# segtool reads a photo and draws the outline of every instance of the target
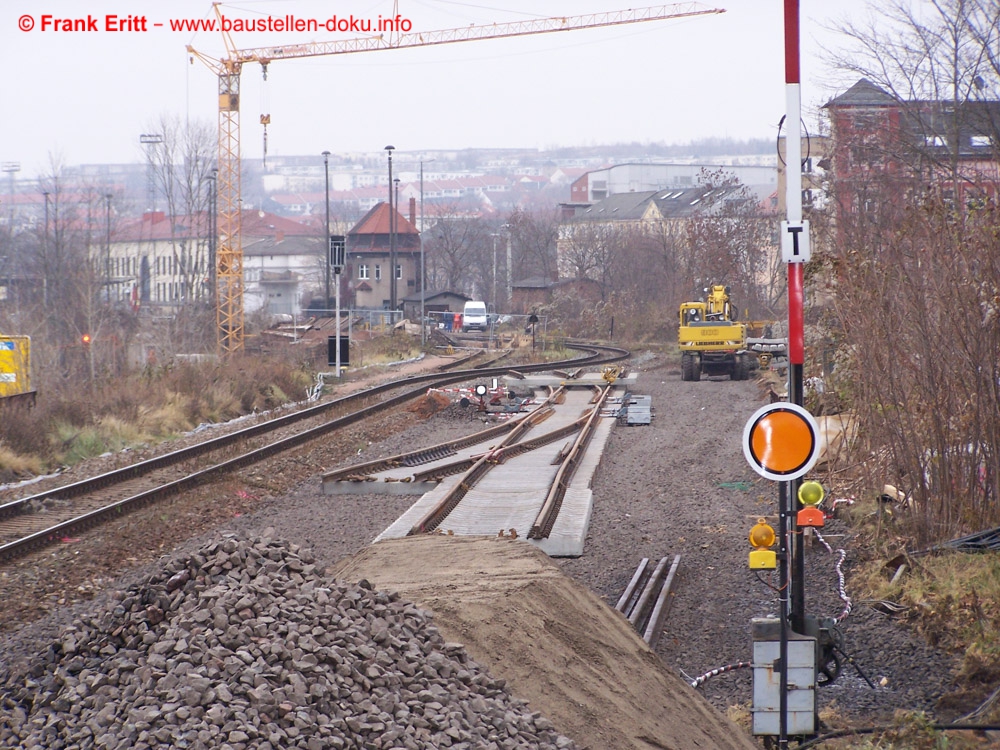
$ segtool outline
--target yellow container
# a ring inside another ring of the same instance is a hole
[[[31,391],[30,370],[30,336],[8,336],[0,335],[0,398],[23,394]]]
[[[768,549],[755,549],[749,553],[749,569],[767,569],[771,570],[776,569],[777,565],[776,552]]]

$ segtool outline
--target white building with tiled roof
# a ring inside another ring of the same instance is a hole
[[[121,225],[113,233],[107,248],[100,248],[109,266],[109,296],[112,302],[130,303],[134,308],[151,307],[167,311],[189,303],[206,302],[214,299],[211,286],[214,278],[214,244],[210,239],[209,216],[203,213],[187,216],[168,216],[162,212],[147,212],[141,218]],[[247,248],[264,239],[279,240],[288,237],[312,238],[318,235],[317,229],[283,217],[256,211],[244,211],[242,218],[242,245],[246,262]],[[259,283],[260,279],[245,279],[245,295],[251,299],[259,296],[250,282]]]

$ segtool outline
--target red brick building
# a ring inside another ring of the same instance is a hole
[[[962,205],[974,200],[994,199],[1000,175],[1000,101],[901,100],[868,80],[863,79],[825,105],[830,121],[834,180],[833,187],[838,212],[854,212],[865,209],[866,194],[877,189],[880,197],[894,194],[902,198],[917,190],[939,189],[943,196]]]
[[[420,234],[416,228],[415,207],[411,200],[409,220],[383,202],[374,206],[347,234],[345,271],[342,278],[346,281],[348,304],[357,309],[390,309],[392,296],[391,283],[391,240],[390,217],[395,213],[396,257],[395,279],[397,308],[401,306],[403,298],[420,291]]]

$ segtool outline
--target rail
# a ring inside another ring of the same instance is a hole
[[[467,436],[428,447],[339,469],[329,471],[322,475],[322,482],[353,481],[366,481],[368,476],[383,471],[402,466],[416,466],[431,460],[438,460],[449,455],[453,455],[462,449],[504,434],[513,429],[517,422],[512,420],[472,434]]]
[[[531,451],[544,446],[578,431],[583,425],[585,417],[577,421],[558,429],[547,432],[539,437],[511,444],[507,444],[489,453],[494,463],[503,463],[508,459]],[[468,470],[481,456],[477,455],[466,459],[462,459],[414,474],[413,481],[418,482],[438,481],[446,477]]]
[[[496,457],[505,446],[516,442],[519,437],[549,417],[553,411],[552,405],[546,402],[526,417],[518,421],[514,428],[500,443],[499,447],[482,455],[464,473],[462,477],[408,532],[408,536],[434,531],[459,503],[464,496],[485,476],[497,461]]]
[[[603,388],[595,402],[594,408],[560,467],[544,502],[528,535],[528,539],[539,539],[548,538],[561,508],[563,499],[585,449],[592,435],[597,421],[600,417],[602,408],[612,390],[611,385]]]

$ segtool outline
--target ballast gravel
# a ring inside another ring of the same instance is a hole
[[[427,612],[395,595],[374,590],[368,582],[344,583],[323,577],[310,550],[268,536],[245,538],[231,534],[201,546],[194,554],[170,558],[160,571],[114,596],[114,607],[79,618],[42,652],[18,668],[0,672],[0,747],[55,750],[76,748],[127,749],[185,748],[189,750],[403,750],[437,748],[575,750],[575,743],[555,731],[550,722],[509,693],[505,685],[468,657],[462,644],[445,642]]]

